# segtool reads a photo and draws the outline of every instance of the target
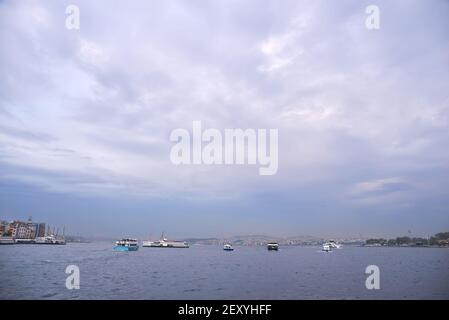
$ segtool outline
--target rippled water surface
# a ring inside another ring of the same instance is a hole
[[[329,253],[320,252],[317,247],[281,247],[278,252],[269,252],[263,247],[236,247],[233,252],[223,251],[221,247],[195,245],[187,249],[140,248],[138,252],[113,252],[111,243],[91,243],[87,244],[69,244],[65,246],[23,245],[0,246],[0,299],[315,299],[449,299],[449,249],[426,248],[378,248],[348,247]],[[373,264],[380,267],[380,290],[366,290],[365,285],[365,267]],[[68,290],[65,286],[65,269],[70,264],[77,265],[81,273],[79,290]]]

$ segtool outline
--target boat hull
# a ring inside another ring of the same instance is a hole
[[[46,238],[38,237],[40,238],[32,239],[15,239],[15,244],[23,244],[50,245],[65,245],[66,243],[67,242],[63,239],[51,238]]]
[[[138,246],[115,246],[114,249],[114,251],[123,252],[132,251],[136,251],[138,250]]]
[[[66,245],[66,242],[55,242],[51,243],[47,242],[35,242],[32,244],[43,245]]]
[[[163,243],[153,242],[144,242],[142,245],[142,247],[161,248],[189,248],[189,245],[181,242],[180,243],[176,242],[167,242]]]

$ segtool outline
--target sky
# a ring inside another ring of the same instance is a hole
[[[68,233],[90,236],[157,236],[164,230],[169,237],[223,237],[242,234],[339,236],[339,237],[408,235],[427,236],[449,228],[449,2],[441,0],[355,1],[250,0],[178,1],[7,1],[0,1],[0,219],[32,219],[65,228]],[[278,129],[278,172],[274,175],[260,176],[255,165],[174,165],[170,160],[170,134],[176,127],[191,130],[193,121],[201,121],[203,128]],[[77,5],[80,13],[80,29],[66,29],[66,6]],[[366,6],[375,4],[380,10],[379,29],[371,30],[366,27]]]

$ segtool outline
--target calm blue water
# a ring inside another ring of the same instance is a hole
[[[236,247],[234,252],[226,252],[217,246],[193,246],[188,249],[173,249],[141,248],[136,252],[113,252],[111,243],[91,243],[87,244],[69,244],[65,246],[49,246],[27,245],[0,246],[0,299],[315,299],[419,299],[449,299],[449,250],[425,248],[378,248],[348,247],[326,254],[313,247],[283,247],[277,252],[268,252],[265,247]],[[71,263],[80,267],[80,290],[67,290],[65,286],[65,267]],[[372,263],[380,267],[380,290],[366,290],[364,269]]]

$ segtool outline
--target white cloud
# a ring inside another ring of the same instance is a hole
[[[432,22],[432,27],[410,25],[402,20],[401,5],[383,3],[400,19],[395,23],[383,25],[378,33],[365,31],[364,8],[360,4],[299,3],[292,9],[285,4],[276,4],[277,10],[262,8],[258,2],[248,3],[246,9],[231,3],[225,5],[229,14],[225,15],[218,4],[199,6],[176,2],[170,5],[136,2],[137,9],[123,5],[104,11],[101,3],[81,2],[81,28],[79,32],[69,31],[64,27],[64,5],[33,2],[30,20],[23,18],[28,9],[12,1],[0,4],[0,31],[2,46],[0,65],[4,76],[0,83],[0,160],[3,165],[35,170],[31,177],[3,172],[0,177],[38,185],[48,190],[105,193],[120,191],[157,197],[183,193],[193,197],[242,197],[256,191],[287,192],[312,184],[324,184],[339,194],[340,190],[353,187],[361,193],[376,192],[391,184],[422,180],[422,172],[430,169],[447,173],[449,154],[443,146],[448,140],[448,96],[440,90],[449,84],[448,72],[436,72],[448,64],[443,15],[431,19],[431,5],[417,4],[420,9],[407,15],[408,20],[418,15]],[[190,128],[192,121],[200,119],[205,126],[219,128],[278,128],[280,136],[279,173],[270,179],[260,180],[255,167],[174,167],[169,160],[169,131],[179,127]],[[428,38],[418,39],[430,49],[415,51],[410,49],[421,45],[407,35],[417,29]],[[60,175],[69,177],[80,176],[83,180],[60,179]],[[401,177],[402,181],[383,179],[379,177]]]
[[[395,184],[404,183],[404,180],[398,177],[395,177],[391,178],[387,178],[367,181],[361,182],[356,184],[353,189],[352,192],[353,194],[370,193],[368,192],[384,191],[386,186],[390,185],[391,184]]]

